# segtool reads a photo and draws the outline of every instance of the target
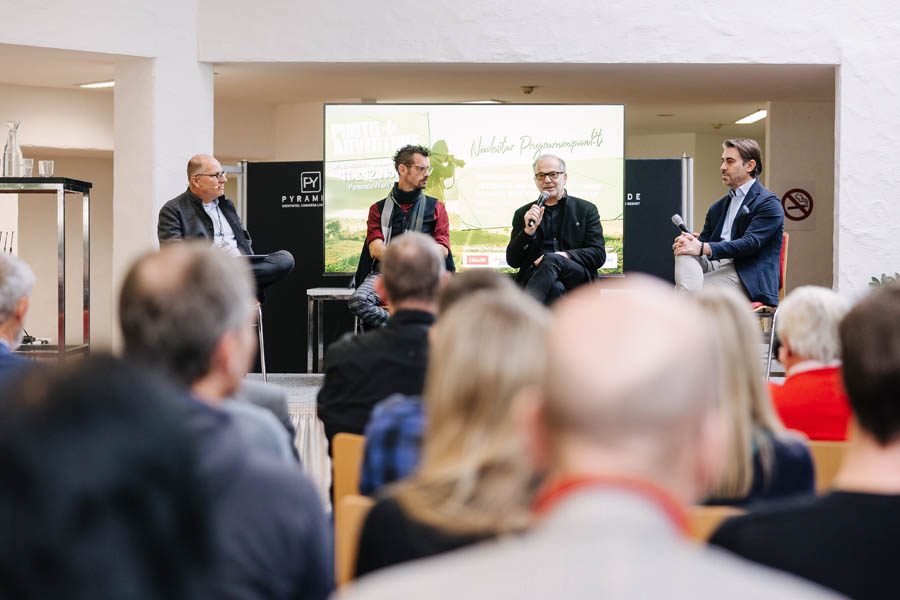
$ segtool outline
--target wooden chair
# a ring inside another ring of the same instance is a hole
[[[822,494],[829,489],[841,465],[848,446],[848,442],[834,441],[810,441],[809,445],[813,461],[815,473],[817,494]]]
[[[334,522],[335,526],[335,572],[336,584],[339,588],[351,581],[354,575],[360,537],[365,518],[375,501],[368,497],[350,494],[343,497],[335,504]]]
[[[364,454],[365,444],[365,437],[361,435],[342,433],[337,433],[332,440],[332,456],[334,503],[336,507],[341,498],[346,495],[359,494],[360,472]]]
[[[731,506],[694,506],[689,511],[688,517],[689,523],[689,533],[691,538],[698,542],[705,543],[722,522],[726,519],[744,514],[744,510]]]
[[[770,378],[775,336],[775,329],[777,317],[777,307],[768,306],[760,302],[753,302],[751,306],[752,310],[757,315],[767,348],[765,368],[766,381]],[[783,232],[783,236],[779,260],[779,287],[778,291],[779,301],[783,300],[785,291],[789,244],[789,236],[788,232]]]

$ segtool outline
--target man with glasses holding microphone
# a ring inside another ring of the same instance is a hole
[[[218,160],[209,155],[197,154],[190,159],[187,166],[188,190],[167,202],[160,210],[158,222],[158,239],[161,245],[176,242],[203,239],[211,241],[214,246],[233,256],[249,256],[252,270],[256,283],[257,297],[261,302],[264,298],[264,290],[274,283],[283,279],[294,269],[294,258],[288,251],[281,250],[265,255],[255,255],[252,250],[250,235],[242,224],[232,201],[225,197],[224,188],[227,178]]]
[[[597,208],[593,203],[568,195],[565,188],[567,180],[565,161],[554,155],[541,155],[533,163],[534,179],[540,195],[537,201],[520,207],[514,214],[510,241],[506,251],[507,264],[518,269],[516,281],[531,295],[540,301],[549,304],[573,288],[596,278],[598,270],[606,260],[605,242]]]
[[[455,265],[450,251],[449,218],[444,204],[434,197],[427,196],[424,192],[433,169],[430,164],[431,151],[422,145],[405,145],[396,152],[393,159],[398,178],[385,198],[371,205],[368,216],[366,236],[355,277],[356,289],[348,302],[348,309],[370,328],[382,327],[388,322],[389,313],[382,305],[382,299],[375,286],[380,277],[379,263],[386,246],[392,238],[409,231],[417,231],[433,237],[444,257],[446,271],[455,272]]]

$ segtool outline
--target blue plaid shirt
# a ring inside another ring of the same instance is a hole
[[[360,480],[360,493],[367,495],[372,495],[385,485],[408,476],[414,471],[418,463],[423,432],[425,425],[425,417],[421,397],[395,394],[376,404],[365,430],[366,444]]]

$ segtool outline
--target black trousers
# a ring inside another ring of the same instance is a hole
[[[255,279],[257,296],[260,302],[264,302],[266,288],[283,279],[293,270],[295,263],[293,256],[288,251],[281,250],[265,255],[255,255],[249,258],[252,272]]]
[[[542,303],[549,304],[570,290],[589,281],[590,277],[588,270],[574,261],[556,253],[547,253],[537,267],[532,267],[532,271],[524,286],[526,292]]]

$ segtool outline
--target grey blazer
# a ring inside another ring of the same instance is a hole
[[[430,600],[489,599],[665,599],[796,600],[839,598],[836,594],[789,576],[740,560],[725,552],[697,545],[682,537],[656,504],[633,492],[611,488],[596,488],[580,491],[560,501],[528,534],[487,542],[435,557],[379,571],[362,578],[357,585],[341,590],[340,599],[368,599],[426,598]]]

